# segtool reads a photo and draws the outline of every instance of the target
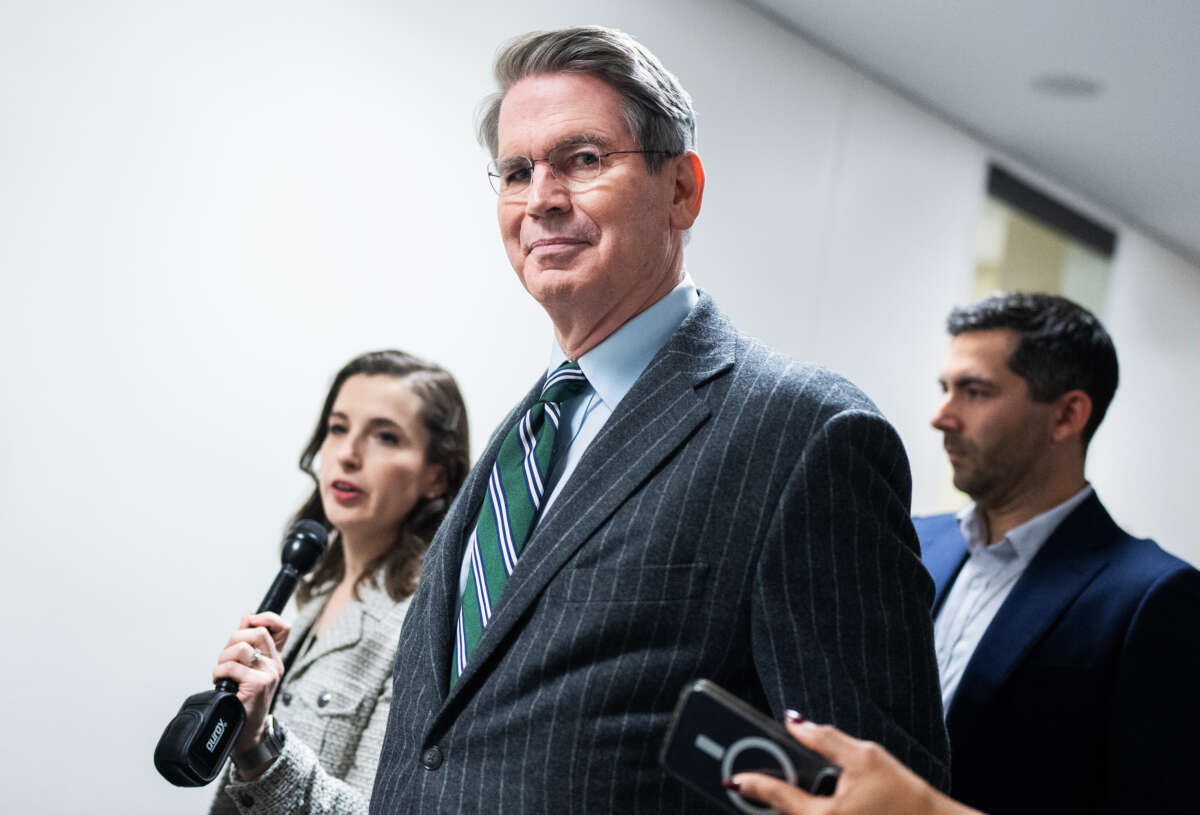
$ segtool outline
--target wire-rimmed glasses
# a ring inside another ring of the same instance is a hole
[[[494,191],[502,198],[523,197],[527,192],[537,163],[542,162],[546,163],[553,177],[562,181],[573,190],[583,189],[596,180],[609,165],[608,159],[615,156],[635,154],[653,154],[670,155],[664,151],[646,150],[625,150],[602,152],[596,146],[589,144],[568,144],[553,149],[543,158],[536,159],[519,155],[500,158],[488,164],[488,177]]]

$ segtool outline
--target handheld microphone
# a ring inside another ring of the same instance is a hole
[[[154,766],[164,778],[176,786],[197,787],[209,783],[220,773],[245,722],[245,710],[236,695],[237,684],[224,678],[217,681],[214,689],[189,696],[162,734],[154,753]],[[286,534],[281,555],[282,566],[258,609],[258,613],[282,611],[301,577],[316,565],[327,547],[327,532],[319,522],[305,519],[295,522]]]

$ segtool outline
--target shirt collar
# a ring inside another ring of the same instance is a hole
[[[1013,553],[1024,565],[1030,561],[1061,522],[1080,504],[1095,492],[1089,483],[1084,488],[1063,502],[1010,530],[1003,539],[990,548],[987,542],[985,518],[974,502],[957,514],[960,531],[971,555],[975,556],[994,547],[999,552]]]
[[[614,409],[698,301],[698,291],[690,277],[685,274],[683,281],[658,301],[632,318],[596,346],[581,356],[578,362],[591,387],[610,410]],[[568,358],[554,338],[552,345],[548,375]]]

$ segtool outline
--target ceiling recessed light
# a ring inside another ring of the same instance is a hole
[[[1085,76],[1069,74],[1047,74],[1034,78],[1031,85],[1035,91],[1048,95],[1063,98],[1081,99],[1094,97],[1100,93],[1102,86],[1098,81]]]

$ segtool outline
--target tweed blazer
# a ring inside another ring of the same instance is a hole
[[[1026,568],[986,630],[969,661],[946,717],[952,752],[952,790],[954,797],[991,815],[1054,813],[1200,813],[1200,797],[1194,781],[1200,710],[1200,572],[1148,540],[1136,539],[1118,527],[1094,494],[1064,518]],[[915,519],[926,561],[937,587],[935,608],[941,604],[968,554],[954,515]]]
[[[395,603],[382,588],[362,586],[359,600],[349,602],[307,652],[296,657],[276,693],[274,715],[288,730],[281,756],[258,778],[243,782],[232,765],[226,770],[210,811],[214,815],[265,815],[337,813],[365,813],[390,707],[397,640],[410,600]],[[285,646],[285,656],[294,652],[324,606],[318,599],[302,608],[293,624],[294,639]]]
[[[703,292],[698,303],[619,403],[532,534],[459,681],[449,686],[461,560],[500,442],[540,392],[540,381],[498,428],[432,543],[399,647],[392,711],[371,803],[371,813],[702,813],[714,808],[663,771],[656,758],[679,692],[694,679],[709,678],[779,718],[787,707],[877,741],[939,786],[947,782],[947,754],[929,612],[933,591],[909,518],[910,474],[897,434],[865,396],[847,381],[816,367],[796,364],[736,331]]]

